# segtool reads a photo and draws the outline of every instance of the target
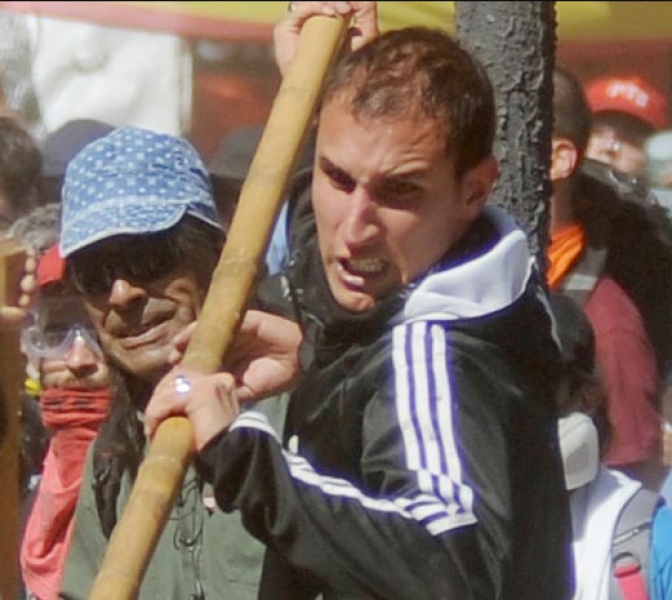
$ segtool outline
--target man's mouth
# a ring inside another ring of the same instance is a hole
[[[385,269],[386,263],[383,259],[369,258],[364,259],[359,259],[341,260],[340,263],[342,269],[350,274],[368,277],[380,275]]]
[[[125,338],[136,337],[141,335],[145,333],[154,327],[156,323],[147,323],[135,328],[125,328],[116,332],[116,337],[123,339]]]
[[[138,346],[153,342],[161,336],[165,328],[166,320],[160,320],[148,323],[136,328],[130,328],[119,332],[116,337],[126,346]]]

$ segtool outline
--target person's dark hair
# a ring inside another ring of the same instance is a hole
[[[668,218],[666,212],[644,180],[618,171],[605,163],[587,158],[582,165],[579,180],[580,201],[575,204],[575,216],[593,246],[608,249],[604,271],[627,293],[638,309],[655,352],[659,373],[667,373],[672,363],[672,339],[669,334],[672,329],[672,309],[669,301],[672,296],[672,223]]]
[[[607,395],[595,359],[595,337],[593,328],[579,304],[572,299],[557,292],[550,292],[549,301],[554,318],[558,339],[560,344],[563,373],[557,396],[558,416],[563,417],[575,412],[581,412],[591,417],[597,429],[602,455],[607,451],[612,435],[612,431],[607,412]]]
[[[176,243],[182,255],[188,259],[196,274],[199,285],[203,290],[207,290],[210,284],[214,270],[221,254],[226,238],[224,232],[197,218],[187,214],[186,216],[175,229]]]
[[[569,139],[578,151],[580,158],[584,155],[591,132],[591,112],[581,81],[574,75],[561,67],[556,67],[553,74],[553,109],[554,115],[553,136]]]
[[[42,159],[40,150],[36,141],[17,119],[9,116],[0,116],[0,192],[12,210],[12,218],[16,218],[27,213],[41,202],[42,186],[41,174],[42,170]]]
[[[115,364],[110,364],[110,381],[112,400],[108,416],[101,426],[94,446],[94,488],[98,511],[105,534],[109,536],[116,522],[116,501],[119,491],[122,474],[127,471],[134,479],[142,459],[145,440],[142,427],[137,417],[137,412],[143,410],[151,395],[152,389],[148,383],[139,381]],[[222,250],[225,239],[223,232],[197,218],[187,215],[170,233],[175,236],[175,241],[181,253],[195,273],[201,289],[207,290]]]
[[[350,55],[345,56],[333,70],[326,82],[321,106],[335,100],[348,106],[355,117],[383,119],[409,118],[424,116],[436,119],[444,134],[446,142],[446,153],[454,153],[456,157],[456,177],[459,179],[491,154],[496,130],[494,95],[491,82],[481,64],[445,32],[425,27],[409,27],[386,32]]]

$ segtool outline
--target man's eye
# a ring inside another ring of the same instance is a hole
[[[416,185],[402,182],[398,182],[389,184],[379,191],[378,196],[388,204],[397,204],[412,201],[419,197],[423,192],[422,188],[421,188]]]
[[[354,180],[346,173],[339,169],[335,168],[325,167],[325,172],[334,187],[345,192],[349,192],[353,190],[355,186]]]
[[[336,187],[340,189],[348,192],[354,189],[354,184],[353,180],[344,174],[340,173],[333,177],[332,176],[332,181]]]

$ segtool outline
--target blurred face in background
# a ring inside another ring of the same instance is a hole
[[[97,341],[95,331],[81,300],[76,294],[63,291],[61,283],[50,287],[59,289],[59,291],[43,289],[33,316],[32,324],[25,328],[22,335],[23,348],[30,360],[37,365],[40,377],[40,382],[43,389],[56,388],[91,390],[108,387],[108,369],[101,349]]]
[[[636,176],[641,176],[645,170],[646,162],[646,156],[644,148],[647,140],[655,131],[652,125],[633,115],[617,111],[603,111],[592,114],[592,129],[586,152],[587,157],[610,165],[621,172]]]
[[[647,162],[643,148],[622,136],[613,128],[605,126],[592,131],[585,156],[610,165],[620,171],[633,175],[641,175]]]

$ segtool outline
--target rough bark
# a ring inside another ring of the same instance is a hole
[[[539,1],[496,2],[478,1],[455,2],[456,34],[462,44],[479,58],[490,75],[495,89],[498,126],[495,148],[496,155],[500,163],[500,177],[492,201],[508,210],[528,233],[533,250],[537,255],[543,271],[546,263],[544,255],[548,234],[549,203],[551,188],[549,176],[552,127],[552,75],[555,62],[556,38],[556,21],[555,2]]]

